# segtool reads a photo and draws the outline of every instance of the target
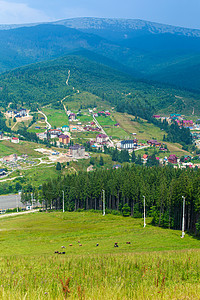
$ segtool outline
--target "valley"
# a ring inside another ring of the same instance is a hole
[[[140,20],[101,18],[74,18],[52,22],[17,25],[0,25],[0,215],[0,266],[1,270],[0,289],[0,298],[17,300],[74,299],[198,299],[200,292],[199,278],[200,256],[199,247],[200,225],[200,96],[199,84],[200,30],[178,27]]]

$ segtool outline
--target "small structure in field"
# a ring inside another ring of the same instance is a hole
[[[19,143],[19,138],[17,137],[12,137],[11,142],[16,144]]]

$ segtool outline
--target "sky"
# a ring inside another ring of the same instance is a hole
[[[81,17],[95,17],[118,18],[140,19],[150,21],[177,26],[200,29],[200,0],[47,0],[0,0],[0,24],[17,24],[52,21],[70,18]]]

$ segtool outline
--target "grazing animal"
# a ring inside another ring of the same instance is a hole
[[[61,246],[61,248],[67,248],[65,246]]]
[[[119,247],[117,241],[114,245],[114,247]]]
[[[126,242],[126,244],[131,244],[131,242]]]
[[[63,254],[60,252],[58,252],[58,254]]]
[[[65,252],[62,252],[62,254],[65,254]]]
[[[79,246],[82,246],[82,244],[79,244]]]
[[[53,252],[56,254],[59,252],[57,251]]]
[[[98,244],[97,242],[96,247],[100,245]]]
[[[69,244],[69,246],[72,246],[72,244]]]
[[[80,243],[80,241],[77,242]]]

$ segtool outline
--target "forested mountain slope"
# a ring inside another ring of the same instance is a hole
[[[196,111],[199,111],[199,106],[200,96],[191,93],[160,85],[147,83],[137,80],[126,74],[115,70],[100,63],[97,63],[79,55],[69,55],[51,61],[34,64],[11,71],[0,75],[0,97],[1,105],[6,107],[9,102],[25,104],[29,106],[33,104],[44,105],[50,103],[56,103],[66,96],[73,93],[77,90],[84,91],[88,91],[94,94],[116,106],[119,111],[126,111],[144,117],[148,114],[152,114],[162,109],[169,109],[173,111],[187,112],[192,110],[194,106]],[[69,85],[66,85],[69,69],[70,73]]]
[[[76,50],[89,50],[95,54],[105,57],[104,63],[108,62],[112,60],[112,67],[116,69],[122,70],[121,65],[127,73],[130,73],[136,77],[146,79],[153,79],[161,82],[168,83],[191,90],[200,91],[200,75],[198,71],[198,63],[200,55],[200,30],[195,30],[154,23],[140,20],[107,19],[91,18],[78,18],[31,26],[31,24],[19,28],[4,30],[0,30],[0,72],[31,63],[47,60],[65,55]]]

